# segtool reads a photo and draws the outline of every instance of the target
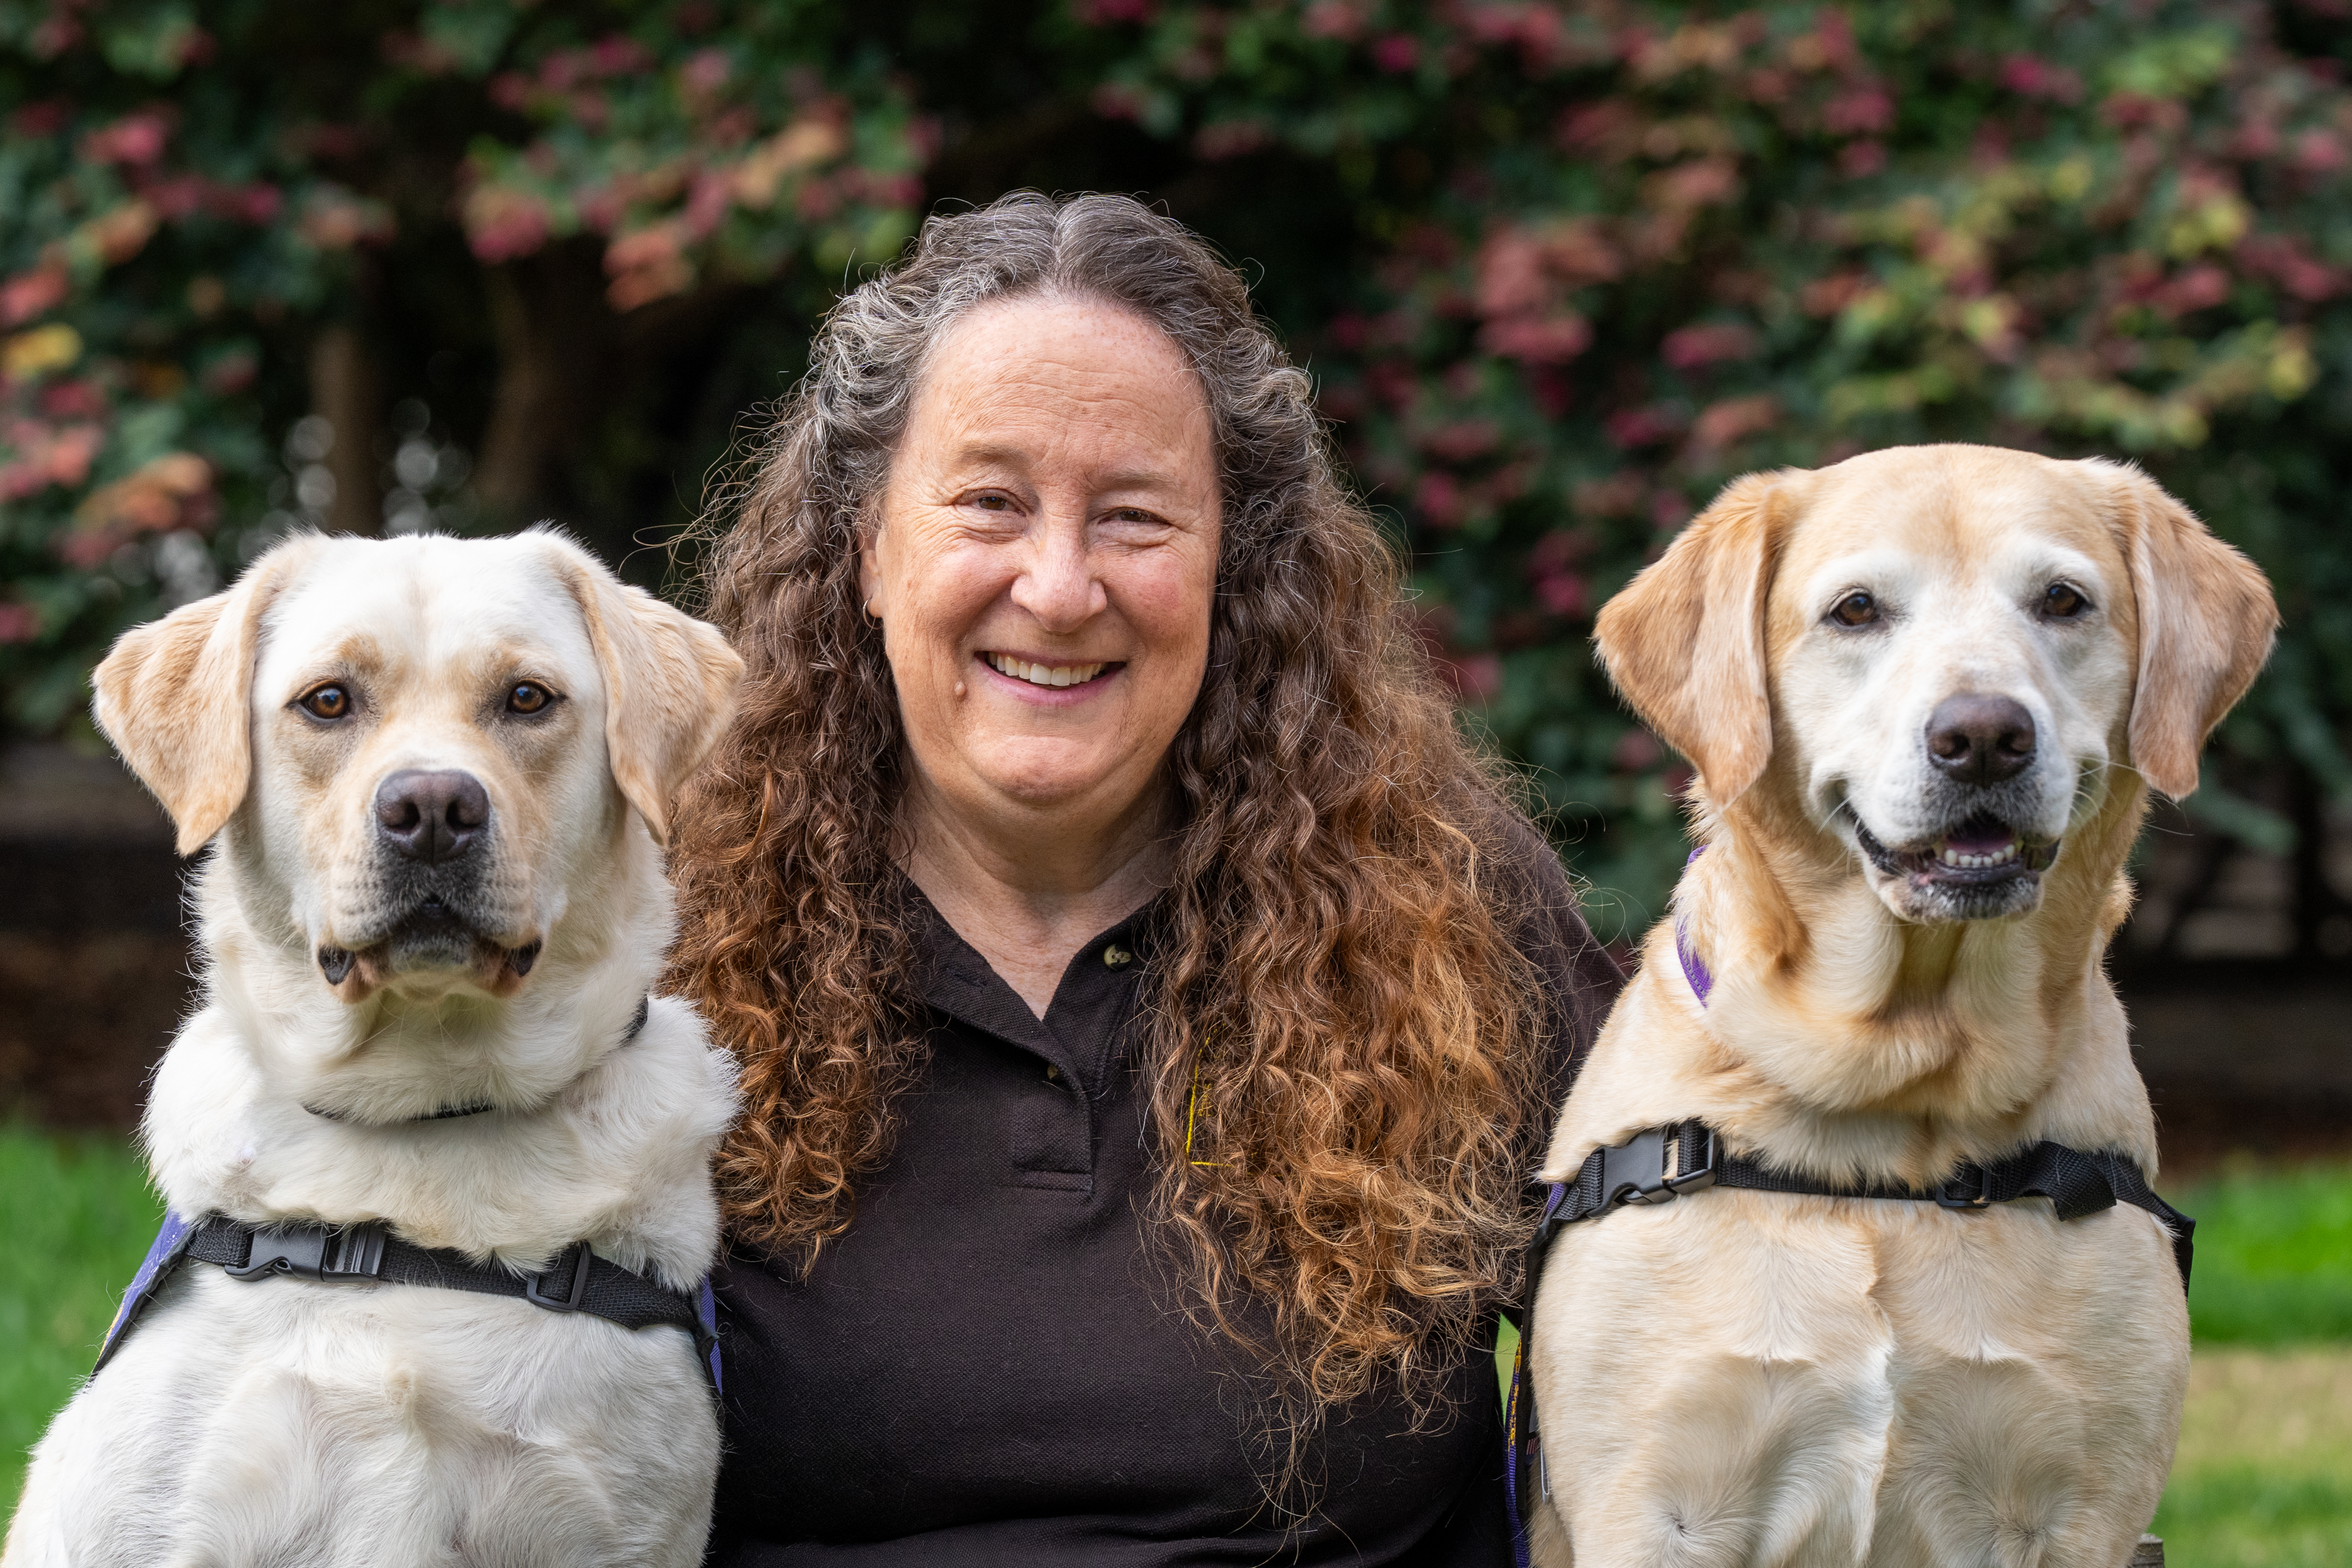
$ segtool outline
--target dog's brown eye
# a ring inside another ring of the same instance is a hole
[[[1866,591],[1855,591],[1842,598],[1830,611],[1830,618],[1844,626],[1858,627],[1874,622],[1879,618],[1879,609],[1874,597]]]
[[[2046,591],[2042,605],[2042,612],[2051,618],[2070,619],[2080,615],[2091,607],[2086,598],[2071,584],[2061,581],[2051,584]]]
[[[298,699],[299,706],[315,717],[324,720],[336,720],[347,716],[352,706],[351,697],[346,688],[335,684],[329,684],[314,689]]]
[[[551,694],[544,687],[533,682],[520,682],[510,689],[507,702],[508,710],[516,714],[530,715],[544,710],[551,699]]]

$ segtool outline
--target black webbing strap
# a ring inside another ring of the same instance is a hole
[[[1597,1149],[1584,1161],[1559,1212],[1559,1223],[1574,1223],[1633,1204],[1655,1205],[1711,1186],[1798,1195],[1935,1203],[1949,1210],[1976,1211],[2032,1196],[2048,1197],[2060,1221],[2071,1220],[2127,1202],[2157,1217],[2169,1234],[2185,1291],[2190,1273],[2194,1221],[2158,1197],[2135,1163],[2118,1153],[2079,1151],[2061,1144],[2042,1141],[1990,1164],[1966,1163],[1934,1186],[1926,1189],[1836,1182],[1769,1166],[1724,1151],[1715,1132],[1696,1120],[1647,1130],[1621,1145]]]
[[[340,1228],[310,1223],[260,1227],[215,1217],[195,1227],[184,1256],[217,1266],[237,1280],[300,1279],[327,1283],[388,1282],[521,1299],[549,1312],[586,1313],[633,1330],[667,1324],[688,1331],[706,1364],[711,1345],[692,1296],[675,1291],[593,1253],[585,1242],[572,1244],[543,1273],[518,1276],[497,1265],[478,1264],[455,1250],[417,1247],[390,1234],[380,1222]]]

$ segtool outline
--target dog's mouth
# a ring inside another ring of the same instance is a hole
[[[399,977],[437,971],[453,978],[468,977],[495,995],[510,992],[530,974],[542,949],[539,938],[510,946],[482,932],[466,913],[436,895],[428,895],[390,923],[380,938],[356,949],[324,944],[316,951],[316,962],[329,985],[356,998]]]
[[[1986,812],[1978,812],[1937,836],[1897,850],[1884,844],[1849,807],[1846,813],[1864,854],[1882,873],[1926,887],[1983,887],[2036,877],[2054,863],[2063,841],[2029,834]]]

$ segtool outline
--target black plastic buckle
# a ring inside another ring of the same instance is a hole
[[[563,1250],[545,1273],[525,1276],[526,1299],[536,1306],[556,1312],[573,1312],[581,1310],[587,1288],[591,1253],[588,1244],[581,1241]],[[551,1295],[541,1288],[552,1281],[564,1281],[564,1294]]]
[[[311,1224],[258,1228],[252,1234],[247,1260],[243,1267],[225,1267],[229,1276],[247,1281],[270,1277],[287,1277],[330,1283],[372,1281],[379,1277],[387,1229],[380,1221],[343,1228]]]
[[[1624,1204],[1655,1205],[1669,1202],[1682,1193],[1702,1190],[1716,1184],[1718,1143],[1712,1129],[1694,1122],[1644,1131],[1624,1145],[1606,1149],[1603,1160],[1604,1207]],[[1674,1145],[1674,1165],[1668,1164],[1668,1145]],[[1622,1159],[1624,1169],[1622,1176],[1617,1167]],[[1699,1157],[1693,1161],[1694,1144]]]
[[[1964,1211],[1979,1211],[1991,1207],[1993,1177],[1990,1167],[1971,1163],[1963,1165],[1955,1175],[1937,1184],[1935,1200],[1941,1208]]]

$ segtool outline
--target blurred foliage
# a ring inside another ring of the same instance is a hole
[[[1612,702],[1587,653],[1591,612],[1731,476],[1899,442],[1956,439],[2137,458],[2272,573],[2289,627],[2272,673],[2228,728],[2205,820],[2273,851],[2310,833],[2258,783],[2291,772],[2310,794],[2352,800],[2352,548],[2335,520],[2352,444],[2352,109],[2344,0],[1885,0],[1873,5],[1388,0],[885,0],[852,9],[811,0],[368,0],[330,12],[266,0],[0,0],[0,685],[18,733],[74,725],[89,663],[121,627],[207,590],[289,526],[495,528],[552,513],[614,556],[684,520],[747,408],[781,390],[831,291],[902,244],[929,204],[1033,185],[1139,191],[1251,264],[1264,306],[1314,369],[1361,481],[1412,554],[1430,638],[1480,724],[1534,768],[1579,869],[1643,922],[1679,862],[1678,767]],[[321,358],[337,328],[356,334],[358,372]]]

